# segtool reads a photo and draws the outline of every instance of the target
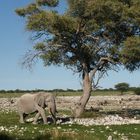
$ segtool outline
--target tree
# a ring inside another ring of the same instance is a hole
[[[90,97],[92,89],[96,88],[99,81],[105,73],[110,70],[118,70],[119,67],[122,66],[132,72],[140,67],[140,0],[72,0],[67,0],[68,7],[64,14],[58,14],[60,13],[54,9],[59,4],[58,0],[36,0],[35,2],[28,5],[27,7],[16,9],[16,13],[20,16],[26,18],[26,27],[28,31],[32,32],[33,38],[36,44],[31,51],[27,52],[26,56],[23,62],[24,65],[30,67],[37,58],[43,59],[44,66],[55,65],[60,66],[64,65],[66,67],[71,69],[75,72],[80,73],[83,81],[83,94],[80,99],[75,106],[74,113],[75,117],[79,117],[83,112],[86,105]],[[50,7],[54,7],[54,8],[46,9],[45,6]]]
[[[134,89],[133,90],[136,95],[140,95],[140,87],[138,87]]]
[[[115,85],[115,88],[120,91],[121,91],[121,94],[123,94],[123,92],[128,91],[129,87],[129,84],[124,82],[125,83],[119,83]]]

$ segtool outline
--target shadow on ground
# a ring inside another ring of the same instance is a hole
[[[0,140],[14,140],[16,139],[5,134],[0,134]]]

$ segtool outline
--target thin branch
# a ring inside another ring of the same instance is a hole
[[[83,21],[83,20],[82,18],[78,24],[77,31],[76,29],[76,33],[77,35],[80,31],[81,25]]]
[[[39,39],[43,36],[49,36],[49,34],[46,30],[45,32],[45,28],[43,32],[43,30],[41,31],[36,32],[35,36],[34,34],[31,39],[34,41]]]
[[[95,74],[100,66],[104,64],[105,63],[106,63],[103,58],[101,58],[94,69],[90,71],[90,80],[92,80],[95,75]]]
[[[99,37],[95,37],[91,35],[87,35],[85,36],[94,40],[94,41],[98,41],[99,39]]]
[[[107,71],[103,71],[98,73],[98,77],[96,83],[95,83],[93,79],[93,90],[97,89],[98,87],[99,82],[106,72]]]
[[[37,60],[38,60],[38,58],[42,52],[35,52],[31,50],[29,50],[25,55],[23,58],[23,61],[21,63],[22,67],[24,67],[30,70],[31,70],[34,65],[35,65]]]
[[[109,57],[101,57],[99,61],[94,69],[90,71],[90,80],[92,80],[95,75],[95,74],[98,70],[99,68],[102,69],[104,64],[110,62],[110,63],[114,63],[114,61]]]

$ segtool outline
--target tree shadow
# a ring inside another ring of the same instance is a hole
[[[126,117],[133,118],[135,117],[140,118],[140,109],[133,109],[127,108],[119,110],[103,110],[99,108],[95,109],[97,108],[93,109],[95,108],[89,108],[91,109],[86,109],[84,113],[83,114],[84,118],[85,117],[89,116],[87,117],[93,117],[93,118],[97,116],[97,117],[100,116],[115,115],[117,114],[118,115],[122,117]]]
[[[62,123],[64,123],[68,122],[72,119],[74,118],[70,117],[57,117],[56,120]],[[51,124],[53,123],[53,119],[51,117],[47,117],[47,122]]]
[[[72,136],[64,136],[60,134],[60,137],[59,135],[56,137],[52,135],[54,134],[48,134],[50,133],[43,135],[36,136],[38,137],[33,138],[33,140],[72,140],[71,137]],[[15,140],[18,139],[13,137],[6,135],[8,134],[0,134],[0,140]],[[20,140],[31,140],[32,138],[27,139],[21,138],[17,138]]]
[[[51,140],[52,138],[51,134],[47,134],[45,135],[41,135],[35,138],[34,140]]]
[[[60,122],[60,124],[63,123],[65,123],[70,121],[74,118],[72,117],[57,117],[56,120],[58,122]],[[47,117],[47,123],[50,124],[54,124],[52,117]],[[39,119],[38,120],[38,124],[42,124],[43,123],[43,119],[41,118]]]
[[[53,134],[49,134],[45,135],[42,135],[35,138],[34,140],[75,140],[71,137],[73,136],[65,136],[60,134],[60,136],[56,136],[58,137],[51,135]]]

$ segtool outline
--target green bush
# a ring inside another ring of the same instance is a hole
[[[136,95],[140,95],[140,87],[139,87],[135,89],[134,88],[134,92]]]

